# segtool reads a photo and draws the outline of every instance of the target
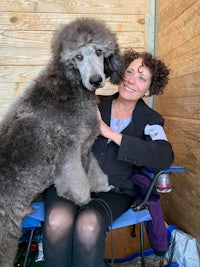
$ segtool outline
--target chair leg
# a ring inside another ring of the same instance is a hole
[[[27,261],[30,249],[31,243],[33,238],[33,234],[35,229],[33,228],[31,231],[29,240],[28,245],[26,252],[25,259],[24,260],[23,267],[26,267],[27,265]]]
[[[143,226],[143,222],[140,222],[140,243],[141,257],[141,266],[144,267],[145,267],[145,262],[144,247],[144,237]]]

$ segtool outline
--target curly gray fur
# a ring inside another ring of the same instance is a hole
[[[121,79],[121,67],[120,54],[115,35],[101,22],[86,17],[75,21],[65,26],[57,33],[52,43],[52,59],[44,71],[30,88],[13,105],[3,120],[0,126],[0,234],[0,267],[12,267],[16,252],[23,217],[31,201],[53,183],[56,187],[58,195],[68,198],[80,205],[87,203],[90,199],[90,191],[109,191],[107,176],[102,172],[90,151],[92,145],[99,132],[99,127],[96,112],[97,99],[95,93],[96,89],[105,85],[106,78],[109,77],[112,83],[118,84]]]

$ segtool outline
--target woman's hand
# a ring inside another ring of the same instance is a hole
[[[117,144],[119,145],[121,144],[122,134],[116,132],[111,129],[102,119],[101,114],[98,108],[97,110],[97,114],[99,122],[100,128],[100,134],[106,138],[107,138],[113,141]]]
[[[97,114],[99,122],[100,128],[100,134],[103,136],[107,138],[109,138],[110,134],[112,130],[111,129],[102,119],[101,114],[98,108],[97,110]]]

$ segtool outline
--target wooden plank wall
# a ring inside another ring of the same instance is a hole
[[[32,82],[40,71],[48,61],[50,57],[50,46],[52,35],[57,28],[61,25],[83,16],[95,17],[106,22],[112,31],[116,32],[121,49],[128,47],[132,47],[138,50],[143,50],[147,39],[145,33],[145,21],[149,6],[148,1],[144,0],[123,0],[119,1],[113,0],[106,1],[80,0],[57,0],[53,1],[45,0],[41,1],[37,0],[30,1],[22,0],[1,0],[0,5],[0,86],[0,119],[10,105],[14,98]],[[110,94],[117,89],[108,84],[106,88],[99,91],[98,94]]]
[[[158,1],[159,3],[157,10],[157,55],[163,59],[169,66],[171,70],[170,82],[164,95],[155,99],[155,109],[159,111],[166,119],[166,129],[168,137],[172,144],[175,154],[175,165],[181,165],[186,167],[186,173],[174,175],[173,182],[175,188],[171,193],[162,197],[162,204],[163,202],[165,216],[168,223],[177,225],[186,232],[196,237],[200,242],[200,145],[200,0],[170,0],[168,1]]]

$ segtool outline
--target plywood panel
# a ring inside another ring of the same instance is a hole
[[[5,30],[0,38],[0,66],[6,66],[13,65],[11,66],[22,65],[29,65],[33,66],[42,65],[46,65],[49,60],[51,56],[50,52],[51,40],[54,33],[47,31],[11,31],[5,32]],[[144,38],[143,33],[137,31],[134,35],[131,33],[126,33],[122,32],[117,35],[118,42],[121,48],[130,47],[134,47],[139,48],[144,47]],[[34,42],[34,47],[32,46]]]
[[[164,212],[165,216],[165,220],[170,224],[176,225],[180,227],[184,231],[190,234],[200,240],[199,234],[200,206],[200,195],[198,190],[196,189],[200,187],[200,181],[198,178],[200,175],[200,170],[195,171],[192,169],[187,169],[186,174],[180,174],[174,175],[173,179],[173,183],[174,189],[170,194],[162,195],[161,200],[162,198],[162,205]],[[193,178],[196,177],[196,179]]]
[[[0,76],[1,90],[5,88],[6,88],[6,83],[8,83],[7,90],[10,86],[9,82],[10,83],[24,83],[33,81],[36,76],[37,76],[38,72],[41,72],[44,68],[44,66],[40,66],[38,65],[36,66],[0,66]]]
[[[175,49],[167,51],[159,56],[163,59],[164,59],[167,64],[171,70],[170,78],[171,77],[172,78],[189,74],[200,71],[199,56],[200,58],[200,37],[199,39],[200,34],[189,41],[186,42],[179,47]]]
[[[91,0],[86,0],[82,1],[76,0],[70,0],[66,1],[58,0],[51,1],[51,0],[34,1],[20,0],[22,1],[5,0],[1,0],[1,11],[6,11],[29,12],[44,12],[57,13],[88,14],[92,15],[95,13],[109,14],[120,14],[124,13],[126,14],[130,14],[130,8],[133,7],[137,12],[137,14],[143,14],[145,9],[145,1],[141,0],[134,0],[134,4],[132,0],[121,0],[115,1],[117,0],[101,1],[102,2]]]
[[[180,165],[182,165],[189,168],[194,167],[194,170],[198,165],[199,167],[200,151],[200,120],[184,119],[180,117],[166,117],[165,115],[165,129],[167,133],[167,135],[171,143],[172,143],[175,154],[175,164]],[[194,178],[200,180],[199,177]],[[200,190],[200,187],[195,189]]]
[[[199,96],[200,94],[199,86],[200,84],[200,76],[198,72],[194,72],[187,75],[180,76],[178,77],[170,78],[169,82],[163,96],[168,97],[172,97],[176,99],[178,97],[185,97],[187,100],[187,97],[195,96]]]
[[[200,218],[200,151],[200,63],[200,12],[200,1],[171,0],[169,1],[159,1],[158,18],[157,51],[157,55],[165,61],[171,70],[170,79],[164,95],[155,98],[155,109],[163,115],[166,121],[165,129],[169,140],[172,144],[175,155],[175,160],[174,164],[186,167],[186,172],[183,174],[174,174],[173,183],[175,188],[173,192],[167,195],[162,195],[162,202],[167,223],[177,225],[185,231],[200,240],[199,224]]]
[[[159,18],[163,18],[159,20],[158,29],[159,33],[160,32],[165,29],[166,29],[167,26],[177,18],[180,18],[182,14],[186,12],[192,5],[199,1],[194,0],[183,0],[179,1],[175,0],[172,0],[168,1],[162,1],[161,5],[160,3],[159,5],[158,14]],[[171,12],[174,11],[176,12]]]
[[[48,9],[48,13],[32,13],[34,12],[24,13],[15,11],[11,12],[3,12],[1,16],[0,26],[1,30],[21,30],[26,31],[24,30],[41,31],[54,31],[61,25],[66,24],[78,18],[87,17],[93,17],[100,20],[104,21],[112,31],[123,31],[127,32],[128,31],[132,32],[139,31],[144,31],[144,26],[145,22],[144,13],[142,14],[127,14],[113,14],[111,19],[110,16],[103,14],[98,14],[88,15],[88,13],[84,14],[73,14],[63,13],[59,14],[55,13],[51,14]]]
[[[159,97],[159,101],[156,101],[156,102],[155,106],[157,110],[162,110],[162,115],[172,116],[191,119],[195,119],[199,120],[200,118],[200,111],[199,113],[200,105],[200,92],[197,92],[197,95],[193,95],[185,97],[178,96],[177,98],[163,96],[165,97]]]
[[[115,258],[123,258],[132,254],[140,251],[140,240],[139,229],[139,225],[138,223],[135,227],[135,229],[136,237],[132,237],[131,234],[132,230],[132,226],[122,228],[113,230],[107,233],[106,240],[105,254],[105,258],[112,258],[112,254],[113,252]],[[144,243],[145,249],[150,248],[150,244],[144,226]]]
[[[195,26],[200,24],[200,18],[199,13],[200,5],[200,1],[195,1],[194,3],[186,6],[184,11],[180,16],[175,12],[170,12],[177,15],[175,19],[165,28],[158,32],[157,41],[157,45],[160,57],[162,57],[169,66],[171,70],[171,78],[185,75],[200,71],[199,59],[200,55],[200,37],[199,39],[200,31],[200,27]],[[183,7],[185,3],[183,0],[182,7]],[[162,37],[165,36],[165,38]]]
[[[162,197],[162,205],[164,209],[165,219],[168,224],[174,224],[179,226],[180,228],[196,237],[200,241],[199,231],[200,209],[200,167],[199,163],[200,157],[200,130],[200,121],[198,120],[186,119],[170,117],[165,117],[166,121],[165,129],[169,140],[172,144],[175,155],[175,160],[174,165],[178,165],[186,167],[186,172],[182,174],[173,174],[173,183],[174,187],[173,193]]]
[[[185,166],[186,172],[182,174],[172,174],[172,180],[174,188],[170,194],[162,195],[162,204],[164,211],[165,219],[168,224],[173,224],[177,225],[182,229],[195,237],[200,241],[199,229],[200,213],[200,167],[199,163],[200,155],[200,120],[186,120],[179,118],[166,118],[166,129],[169,140],[172,142],[173,148],[175,155],[175,165]]]
[[[175,51],[180,53],[186,46],[187,48],[187,42],[189,47],[188,49],[192,50],[196,48],[193,46],[193,42],[200,44],[198,40],[200,38],[196,39],[195,37],[198,37],[200,33],[200,27],[196,26],[200,24],[200,18],[199,14],[200,6],[200,1],[195,1],[195,3],[194,4],[189,6],[181,15],[182,16],[177,16],[178,14],[175,12],[170,12],[176,14],[176,18],[165,28],[160,31],[158,29],[157,42],[157,46],[159,51],[159,55],[163,57],[167,56],[171,58],[173,57],[167,52],[177,49],[177,51]],[[160,21],[163,21],[163,17],[162,19],[160,19],[158,26],[160,23]],[[181,3],[182,1],[178,2]],[[162,37],[165,36],[165,38]]]

